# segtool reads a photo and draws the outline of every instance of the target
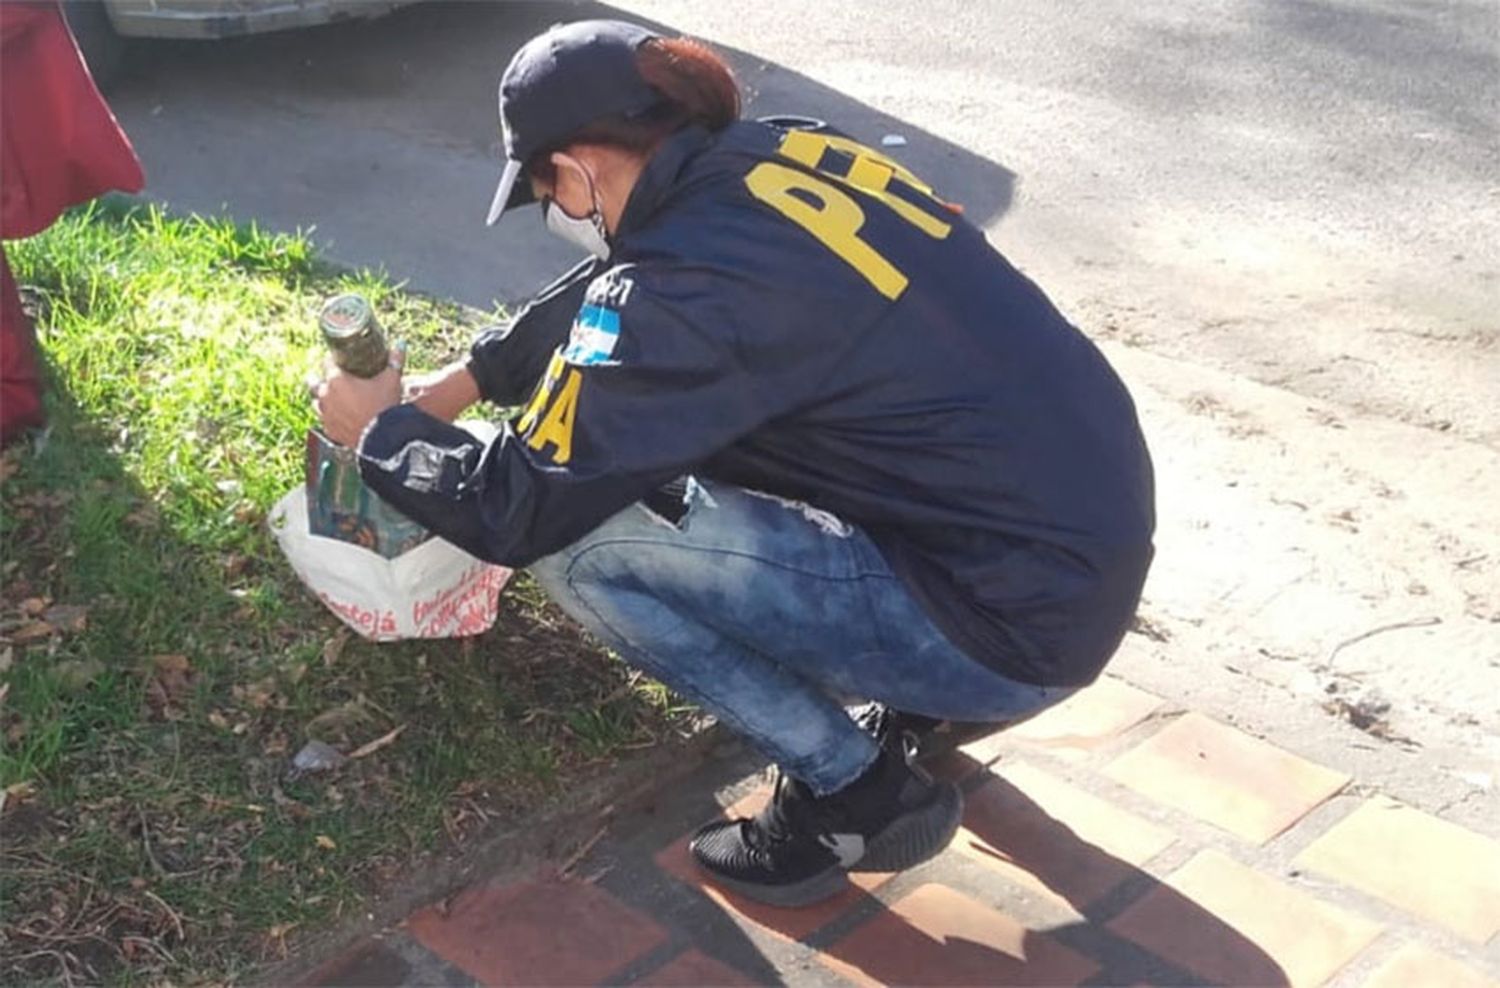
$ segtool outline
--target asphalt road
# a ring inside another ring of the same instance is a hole
[[[1325,0],[1091,0],[1059,6],[1049,0],[801,3],[765,0],[752,5],[640,0],[613,7],[587,3],[428,3],[381,20],[223,42],[146,43],[111,99],[147,164],[151,192],[183,210],[221,210],[284,229],[307,228],[339,259],[384,268],[416,287],[480,305],[521,300],[571,260],[569,249],[546,237],[532,209],[487,230],[481,220],[499,164],[494,89],[499,72],[519,43],[557,19],[623,15],[707,39],[729,55],[750,95],[749,112],[811,112],[871,141],[897,133],[909,142],[896,153],[977,221],[1094,336],[1115,338],[1338,403],[1500,445],[1500,7],[1491,1],[1330,3]]]
[[[929,134],[1003,167],[1013,176],[1009,211],[985,214],[992,237],[1090,330],[1346,405],[1500,444],[1500,6],[1492,0],[1440,3],[1377,0],[1122,0],[890,3],[759,3],[747,17],[733,5],[676,1],[627,3],[631,11],[745,51],[911,124],[925,147]],[[936,183],[961,202],[975,189]]]

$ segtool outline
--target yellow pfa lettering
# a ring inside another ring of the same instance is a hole
[[[529,431],[545,407],[566,365],[562,355],[562,351],[558,350],[554,354],[537,388],[516,427],[518,433],[524,435]]]
[[[850,139],[834,135],[819,134],[807,131],[794,131],[787,134],[788,140],[795,134],[805,138],[808,146],[799,150],[799,157],[793,159],[806,162],[805,157],[813,156],[809,167],[815,168],[825,149],[840,151],[856,159],[863,159],[881,164],[889,168],[896,177],[926,195],[931,196],[934,191],[913,173],[893,159],[873,149]],[[780,148],[780,153],[786,154],[786,140]],[[816,146],[816,154],[811,150]]]
[[[951,226],[933,217],[908,201],[890,192],[889,187],[893,180],[900,181],[938,205],[946,206],[926,183],[897,162],[879,152],[846,138],[793,129],[787,133],[778,149],[780,155],[876,197],[904,219],[935,239],[944,239],[951,231]],[[830,149],[848,155],[852,162],[845,175],[833,174],[821,167],[823,156]]]
[[[793,129],[787,132],[778,149],[780,155],[801,164],[810,169],[818,169],[824,152],[829,146],[829,140],[810,131]]]
[[[951,231],[952,227],[930,215],[911,203],[890,192],[889,185],[896,173],[889,163],[866,157],[856,157],[847,177],[849,184],[863,190],[879,199],[900,216],[934,239],[944,239]]]
[[[571,447],[582,375],[576,367],[569,367],[556,394],[539,426],[526,439],[528,446],[539,452],[550,443],[554,447],[553,462],[560,465],[565,464],[571,459]],[[528,424],[523,420],[523,426]]]
[[[894,265],[858,236],[866,216],[853,198],[829,183],[795,169],[772,162],[763,162],[755,167],[744,180],[753,195],[805,229],[867,279],[876,290],[889,299],[899,298],[909,281]],[[816,201],[815,205],[795,193],[801,193]]]

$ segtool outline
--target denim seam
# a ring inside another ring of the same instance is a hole
[[[813,570],[790,566],[772,559],[743,551],[713,547],[686,545],[677,540],[654,540],[634,536],[609,539],[592,542],[569,560],[569,574],[575,562],[585,554],[599,548],[635,545],[656,547],[666,545],[678,550],[688,550],[700,553],[750,559],[786,572],[844,583],[874,579],[883,580],[896,580],[892,575],[882,572],[863,570],[850,576],[834,576]]]
[[[572,596],[593,615],[597,622],[638,656],[649,654],[646,650],[621,633],[599,613],[573,579],[573,571],[579,560],[593,549],[612,544],[628,544],[639,540],[617,540],[610,543],[598,543],[591,545],[570,560],[564,576]],[[752,728],[726,707],[722,718],[731,723],[738,733],[759,741],[764,748],[773,749],[778,746],[763,733]],[[702,706],[722,706],[719,704],[710,704],[700,690],[675,688]],[[798,772],[800,766],[783,766],[799,779],[806,773]],[[637,659],[637,664],[650,667],[654,663]]]

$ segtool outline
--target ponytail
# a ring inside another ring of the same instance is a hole
[[[697,125],[714,132],[723,130],[739,118],[741,103],[738,85],[727,63],[709,46],[693,39],[656,37],[643,42],[636,52],[637,66],[643,78],[661,97],[661,102],[642,115],[632,117],[614,116],[599,118],[568,137],[563,144],[588,143],[611,145],[649,155],[663,139],[687,126]],[[556,178],[548,157],[560,144],[540,150],[527,161],[530,174],[551,182]]]
[[[682,117],[711,131],[722,130],[737,119],[740,113],[740,96],[737,84],[728,66],[718,54],[702,42],[682,37],[649,39],[637,51],[637,64],[644,79],[663,95],[666,102]]]

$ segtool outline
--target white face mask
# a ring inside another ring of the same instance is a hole
[[[589,186],[590,198],[594,203],[594,208],[586,217],[571,217],[551,198],[544,199],[542,205],[544,224],[549,231],[563,240],[574,244],[600,259],[607,259],[611,251],[607,238],[607,232],[604,220],[597,203],[592,176],[585,169],[581,169]]]

